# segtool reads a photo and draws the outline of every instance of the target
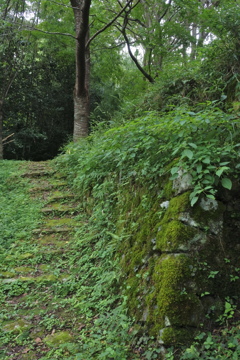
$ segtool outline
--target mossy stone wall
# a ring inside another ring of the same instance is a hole
[[[191,187],[189,175],[181,181],[181,177],[174,182],[165,180],[153,189],[147,189],[142,185],[134,183],[123,188],[117,206],[117,231],[122,240],[119,250],[125,292],[128,297],[129,312],[135,319],[141,331],[155,337],[165,346],[188,343],[200,328],[205,327],[209,329],[213,321],[223,309],[225,296],[230,295],[237,296],[240,288],[238,281],[232,284],[229,277],[231,271],[238,262],[237,253],[233,250],[240,247],[240,196],[235,193],[220,194],[218,200],[213,200],[202,197],[194,207],[190,206],[189,196]],[[233,237],[230,229],[234,231]]]

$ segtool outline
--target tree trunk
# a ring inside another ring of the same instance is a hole
[[[195,60],[196,59],[196,55],[197,39],[197,26],[196,24],[192,24],[192,34],[191,34],[194,40],[191,43],[191,60]]]
[[[76,141],[80,138],[86,137],[88,135],[89,123],[89,100],[88,95],[87,93],[79,96],[74,95],[74,127],[73,140]]]
[[[2,110],[3,106],[3,102],[4,101],[0,100],[0,160],[4,159],[3,158],[3,130],[2,132],[3,128],[3,112]]]
[[[71,0],[71,4],[73,9],[75,19],[76,33],[76,77],[74,93],[74,129],[73,138],[75,142],[80,138],[86,137],[88,135],[89,123],[89,110],[90,112],[89,100],[89,52],[86,48],[86,44],[89,37],[89,13],[91,2],[91,0]]]

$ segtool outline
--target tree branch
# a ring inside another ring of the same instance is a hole
[[[168,2],[166,9],[162,15],[158,18],[159,24],[161,21],[167,13],[170,8],[172,1],[173,0],[169,0],[169,4]]]
[[[136,22],[142,26],[142,27],[147,28],[147,26],[138,19],[129,18],[129,21]]]
[[[114,23],[121,15],[132,1],[133,0],[129,0],[127,3],[119,12],[113,19],[102,28],[95,33],[88,41],[86,44],[86,49],[90,44],[98,35],[104,31]],[[138,0],[137,2],[138,4],[140,0]]]
[[[73,35],[68,33],[54,32],[45,31],[37,28],[27,27],[26,26],[26,30],[32,31],[36,31],[51,35],[58,35],[70,37],[76,40],[76,36]]]
[[[124,26],[122,30],[123,31],[121,31],[123,35],[126,42],[129,54],[135,64],[142,74],[147,78],[150,83],[154,83],[154,80],[151,75],[146,72],[140,64],[137,59],[133,54],[131,50],[130,43],[128,38],[126,34],[126,30]]]
[[[13,136],[15,134],[13,133],[9,135],[3,139],[2,138],[2,142],[6,142],[6,140]],[[12,140],[8,142],[14,141]],[[5,143],[5,144],[6,144],[7,143]]]
[[[7,142],[4,142],[2,145],[4,146],[14,141],[15,140],[11,140]]]

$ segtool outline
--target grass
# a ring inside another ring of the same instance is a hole
[[[1,190],[1,258],[0,279],[1,283],[0,342],[0,358],[4,360],[49,359],[107,359],[112,358],[122,360],[129,358],[129,330],[131,323],[126,313],[125,300],[117,290],[120,272],[112,251],[113,247],[105,230],[106,219],[101,212],[97,218],[87,218],[85,214],[79,213],[75,202],[73,215],[72,210],[73,198],[69,196],[69,187],[65,183],[61,185],[61,201],[55,189],[60,187],[59,182],[55,182],[53,172],[42,171],[43,164],[5,161],[0,166]],[[60,233],[57,224],[65,224],[68,204],[75,227],[68,226],[68,230]],[[53,211],[42,212],[41,209],[53,207]],[[43,173],[37,177],[38,171]]]
[[[52,169],[52,163],[32,163],[5,161],[0,162],[0,258],[1,262],[0,273],[0,302],[1,306],[0,319],[0,358],[4,360],[58,359],[75,360],[144,360],[161,359],[161,345],[145,334],[136,333],[133,326],[134,320],[128,316],[126,298],[122,294],[122,277],[117,251],[117,243],[119,239],[115,234],[116,226],[114,214],[116,201],[118,195],[116,183],[121,184],[138,175],[153,184],[160,168],[152,168],[152,164],[157,163],[154,158],[149,160],[151,144],[155,141],[151,134],[146,136],[143,128],[142,133],[144,137],[142,147],[147,149],[146,154],[145,174],[138,169],[144,170],[142,159],[142,150],[138,148],[137,139],[135,148],[127,146],[135,136],[126,138],[125,150],[128,151],[124,159],[118,147],[118,140],[108,132],[101,150],[98,141],[95,147],[91,145],[91,140],[70,146],[66,155],[58,159],[58,172]],[[216,351],[226,350],[220,358],[225,360],[224,356],[238,356],[240,350],[234,338],[239,337],[239,325],[233,326],[229,329],[222,324],[222,330],[215,335],[205,334],[188,349],[181,351],[173,349],[166,355],[166,359],[201,359],[203,355],[209,360],[214,358]],[[135,172],[130,172],[132,164],[138,157],[138,152],[141,160],[136,166]],[[110,166],[112,156],[119,171],[116,175]],[[60,171],[69,175],[68,181],[62,178]],[[122,132],[118,129],[119,139],[122,140]],[[75,183],[74,192],[70,187]],[[129,161],[128,166],[121,162]]]
[[[40,216],[38,211],[41,206],[38,202],[31,201],[28,191],[29,185],[26,179],[22,179],[21,176],[23,169],[20,162],[12,161],[0,161],[0,199],[1,197],[0,206],[0,248],[1,254],[5,251],[14,246],[15,242],[21,239],[26,239],[31,237],[31,231],[37,224],[40,219]]]

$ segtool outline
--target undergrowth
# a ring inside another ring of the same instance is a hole
[[[151,112],[123,126],[114,128],[104,132],[97,132],[88,138],[67,146],[64,154],[56,159],[56,166],[68,179],[79,199],[80,214],[77,220],[82,224],[71,241],[69,252],[62,258],[56,260],[54,272],[61,271],[62,267],[67,267],[69,274],[68,282],[55,282],[46,290],[46,297],[50,296],[55,307],[71,310],[71,320],[79,336],[77,342],[64,343],[41,357],[42,360],[63,358],[69,360],[101,359],[111,360],[161,359],[162,346],[145,334],[137,333],[133,319],[128,316],[127,303],[122,286],[122,271],[119,265],[119,248],[122,238],[116,234],[116,208],[122,189],[127,188],[130,184],[139,183],[150,189],[156,189],[163,176],[173,180],[182,172],[190,173],[192,179],[190,200],[193,206],[201,194],[211,198],[216,197],[219,187],[230,189],[239,171],[239,134],[238,115],[233,113],[227,114],[207,103],[206,109],[193,112],[187,108],[180,108],[163,114]],[[30,236],[39,219],[38,205],[28,198],[26,181],[18,178],[18,163],[2,162],[0,175],[1,179],[0,189],[2,201],[0,207],[2,225],[0,229],[2,257],[6,255],[6,251],[10,248],[14,252],[14,243]],[[202,334],[192,346],[182,352],[182,359],[227,359],[230,353],[236,358],[235,352],[239,354],[238,343],[233,339],[238,337],[239,327],[224,327],[216,334]],[[50,331],[67,327],[67,319],[59,321],[54,311],[50,313],[43,309],[41,315],[41,325]],[[24,284],[18,289],[18,283],[7,283],[5,287],[14,297],[30,291],[30,285],[25,289]],[[12,341],[27,344],[27,340],[19,336],[16,340],[4,334],[5,344]],[[38,297],[37,293],[32,294],[26,307],[31,307]],[[43,261],[37,255],[28,262],[34,266]],[[170,360],[175,359],[174,349],[165,356]],[[47,257],[43,259],[52,266],[51,259]],[[39,283],[37,291],[41,291],[45,287]],[[159,198],[166,196],[159,191]],[[15,312],[19,310],[16,304]]]
[[[72,258],[70,264],[70,270],[77,278],[76,302],[74,307],[78,313],[82,315],[84,326],[80,333],[81,340],[79,345],[80,351],[76,355],[76,360],[95,359],[102,359],[106,360],[112,358],[118,360],[123,360],[128,359],[130,338],[129,331],[131,324],[131,319],[127,316],[126,309],[125,299],[119,291],[119,286],[120,271],[118,263],[114,256],[116,247],[109,233],[110,229],[114,230],[114,225],[110,217],[102,211],[100,203],[87,220],[86,225],[81,228],[76,234],[74,248],[76,252],[77,256]]]
[[[152,188],[163,174],[170,173],[172,181],[178,177],[180,172],[190,173],[192,177],[192,191],[190,197],[193,206],[202,194],[210,198],[214,198],[219,185],[231,190],[232,185],[232,179],[240,170],[239,153],[240,145],[238,141],[239,135],[239,115],[234,113],[225,113],[210,103],[199,105],[199,112],[194,112],[185,107],[172,110],[167,113],[148,112],[143,116],[123,126],[110,129],[104,133],[95,133],[87,139],[67,146],[65,155],[58,158],[58,164],[68,173],[80,195],[84,195],[89,191],[99,196],[100,192],[106,197],[108,193],[113,193],[116,188],[116,184],[125,184],[131,181],[138,181]],[[174,165],[169,168],[170,162]]]
[[[239,155],[240,145],[239,140],[239,115],[235,113],[225,113],[210,103],[200,104],[197,112],[185,107],[172,110],[166,113],[148,112],[143,116],[124,125],[105,131],[96,131],[93,135],[74,144],[69,144],[65,149],[65,153],[56,160],[57,167],[68,176],[80,198],[83,213],[89,216],[87,227],[78,233],[78,249],[82,255],[78,266],[87,274],[78,293],[86,300],[79,305],[91,319],[91,310],[94,306],[99,314],[91,329],[82,329],[82,354],[77,359],[91,358],[102,359],[129,359],[127,355],[133,334],[129,330],[131,322],[126,313],[125,299],[113,291],[122,291],[119,282],[121,271],[118,267],[119,257],[117,250],[122,239],[115,234],[115,224],[116,220],[115,207],[123,188],[134,183],[139,183],[150,189],[155,188],[163,175],[175,180],[181,173],[190,173],[192,183],[190,201],[193,206],[202,194],[212,199],[216,197],[219,188],[231,189],[240,168]],[[151,340],[148,336],[140,347],[141,353],[135,349],[135,357],[143,359],[158,359],[161,348],[160,344],[150,345]],[[93,279],[86,288],[86,279]],[[168,359],[174,359],[169,352]]]
[[[182,353],[177,355],[180,351],[177,349],[170,349],[166,356],[166,360],[202,360],[200,359],[209,360],[238,360],[240,356],[240,324],[238,323],[231,326],[225,326],[212,332],[205,333],[205,332],[200,333],[190,347],[182,351]]]
[[[1,197],[0,206],[0,247],[1,251],[5,251],[16,241],[22,239],[30,238],[32,233],[31,232],[34,228],[39,220],[39,212],[38,214],[39,205],[35,202],[30,200],[30,197],[28,191],[29,187],[25,179],[21,179],[21,174],[23,171],[20,166],[20,162],[14,161],[0,161],[0,199]]]

